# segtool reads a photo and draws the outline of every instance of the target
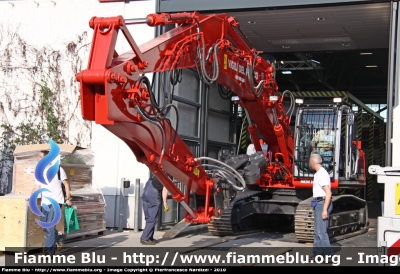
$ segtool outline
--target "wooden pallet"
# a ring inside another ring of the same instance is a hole
[[[67,238],[65,241],[65,243],[80,241],[88,239],[96,238],[98,237],[105,236],[106,234],[106,230],[99,230],[101,231],[84,232],[89,234],[80,234],[72,235],[72,238]]]
[[[43,247],[36,247],[34,248],[28,248],[24,250],[22,249],[24,248],[18,248],[18,250],[12,250],[0,251],[0,256],[8,254],[15,254],[15,252],[27,252],[29,254],[36,254],[43,253],[44,251]]]

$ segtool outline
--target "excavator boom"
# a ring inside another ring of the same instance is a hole
[[[331,176],[331,188],[338,188],[339,180],[351,187],[363,187],[366,178],[358,171],[365,170],[364,155],[360,148],[354,145],[352,133],[354,117],[350,106],[340,105],[298,107],[296,118],[296,138],[290,127],[290,120],[294,111],[294,95],[288,91],[278,92],[278,87],[273,76],[273,66],[263,58],[240,31],[238,22],[225,14],[204,15],[196,13],[151,14],[141,19],[125,19],[120,16],[105,18],[93,17],[88,24],[94,31],[87,69],[77,73],[76,78],[80,83],[81,107],[83,118],[100,124],[127,144],[138,160],[149,168],[168,190],[173,198],[185,208],[185,221],[208,224],[210,232],[216,235],[233,235],[261,229],[277,216],[294,217],[297,239],[308,241],[313,239],[313,210],[310,205],[313,172],[309,167],[310,143],[314,142],[319,131],[327,127],[335,131],[335,142],[325,153],[326,167]],[[206,157],[195,157],[177,133],[179,125],[179,112],[173,101],[173,87],[178,83],[182,69],[196,69],[201,80],[208,85],[216,83],[236,95],[249,123],[248,130],[256,151],[253,155],[230,155],[219,160]],[[356,230],[366,225],[367,202],[351,195],[334,196],[333,202],[336,209],[331,215],[330,236]],[[150,26],[175,25],[173,29],[139,46],[128,29],[129,24],[146,24]],[[155,73],[162,83],[158,103],[151,81],[146,77],[146,73]],[[117,38],[122,33],[131,48],[122,54],[116,51]],[[194,193],[202,201],[191,208],[190,193]],[[185,193],[178,189],[169,176],[184,184],[186,188]],[[289,108],[286,112],[283,103],[286,94],[292,100]],[[262,151],[259,134],[268,146],[268,151]],[[172,110],[176,120],[169,119]]]
[[[224,14],[206,16],[196,13],[163,14],[151,14],[144,20],[125,20],[120,16],[108,18],[91,18],[89,25],[94,31],[92,45],[87,69],[80,72],[76,77],[80,84],[82,112],[84,118],[102,125],[121,139],[128,145],[139,161],[147,165],[150,169],[165,186],[177,202],[182,202],[192,218],[199,222],[208,222],[214,213],[212,208],[207,202],[204,215],[194,213],[188,206],[188,197],[183,194],[168,177],[167,173],[184,184],[194,193],[208,197],[212,194],[213,180],[199,164],[199,160],[195,158],[181,139],[167,118],[167,112],[174,108],[170,100],[162,108],[156,105],[151,85],[144,74],[162,72],[174,73],[178,70],[189,68],[196,69],[204,82],[210,84],[215,82],[227,88],[237,95],[251,122],[249,129],[257,151],[262,151],[258,139],[257,129],[268,142],[271,155],[281,154],[283,163],[290,171],[293,152],[293,135],[289,126],[289,120],[283,107],[274,78],[272,78],[273,68],[267,61],[263,59],[241,32],[235,19]],[[126,24],[146,23],[151,26],[170,24],[180,24],[173,29],[138,47]],[[117,53],[115,49],[117,37],[122,32],[132,50],[122,54]]]

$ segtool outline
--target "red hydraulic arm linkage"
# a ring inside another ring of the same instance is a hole
[[[241,32],[235,19],[224,14],[206,16],[196,13],[158,14],[149,14],[147,18],[126,20],[120,16],[107,18],[92,17],[89,24],[94,31],[90,55],[87,69],[78,73],[76,77],[80,84],[82,114],[84,118],[102,125],[126,143],[136,156],[137,160],[147,165],[168,190],[175,201],[181,202],[186,211],[186,221],[201,223],[208,223],[217,210],[210,206],[210,198],[213,194],[215,182],[201,166],[201,159],[196,159],[182,140],[177,134],[169,121],[159,109],[152,107],[152,93],[150,85],[143,74],[153,72],[170,72],[179,69],[192,68],[197,70],[204,81],[211,83],[215,81],[235,93],[240,99],[241,107],[245,108],[250,122],[249,131],[257,151],[261,151],[257,130],[262,134],[269,146],[272,161],[281,162],[276,166],[270,165],[259,181],[260,187],[292,187],[292,177],[293,135],[289,126],[290,122],[282,105],[283,97],[279,96],[277,85],[272,77],[273,67],[263,59]],[[146,23],[150,26],[178,24],[177,27],[140,46],[136,44],[127,28],[128,24]],[[122,54],[116,53],[115,46],[119,30],[123,33],[131,48],[128,52]],[[199,195],[205,196],[205,206],[194,211],[189,206],[190,190]],[[284,180],[274,181],[269,174],[283,167],[287,170]],[[186,197],[168,177],[167,173],[187,186]]]

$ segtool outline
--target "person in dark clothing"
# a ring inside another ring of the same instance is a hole
[[[142,198],[143,205],[143,209],[145,217],[146,224],[140,239],[140,243],[144,245],[154,245],[158,242],[153,238],[154,234],[154,231],[161,203],[161,195],[164,203],[164,210],[166,213],[169,209],[167,205],[167,198],[168,192],[159,180],[153,175],[147,182],[144,188]]]

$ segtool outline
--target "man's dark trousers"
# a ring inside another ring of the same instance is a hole
[[[149,180],[144,187],[144,191],[142,196],[143,208],[145,216],[146,225],[141,236],[141,241],[148,241],[153,239],[154,231],[157,220],[158,215],[161,202],[161,192],[156,189],[153,185],[151,180]]]

